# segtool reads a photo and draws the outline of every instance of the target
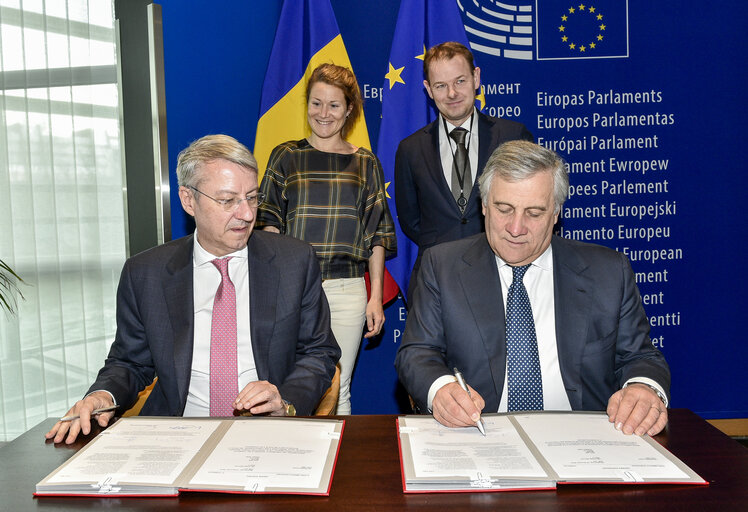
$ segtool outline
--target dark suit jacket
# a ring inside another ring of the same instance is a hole
[[[426,412],[429,386],[439,377],[459,368],[470,385],[479,392],[486,402],[485,412],[496,412],[503,389],[506,364],[505,314],[497,265],[485,235],[481,234],[430,249],[425,253],[396,364],[400,378],[419,408]],[[631,377],[646,377],[654,380],[669,392],[670,372],[663,356],[650,342],[649,326],[629,262],[623,254],[601,246],[572,241],[554,236],[552,240],[556,334],[561,375],[572,410],[605,410],[609,397]]]
[[[191,235],[138,254],[126,261],[122,272],[117,294],[117,333],[108,357],[90,391],[104,389],[110,391],[124,411],[136,401],[137,394],[158,375],[158,381],[142,410],[141,415],[181,416],[184,410],[190,381],[193,347],[193,239]],[[322,291],[319,266],[311,246],[289,237],[255,230],[249,238],[248,247],[251,339],[258,377],[276,385],[284,399],[295,405],[299,415],[310,414],[329,385],[341,352],[330,329],[328,303]]]
[[[445,180],[439,149],[439,119],[402,140],[396,153],[395,168],[395,192],[398,220],[404,233],[423,250],[438,243],[460,239],[483,231],[483,224],[477,178],[464,213],[460,212],[452,194],[449,183]],[[479,143],[478,176],[482,173],[484,167],[493,150],[504,142],[518,139],[533,140],[532,135],[522,123],[491,117],[478,113]]]

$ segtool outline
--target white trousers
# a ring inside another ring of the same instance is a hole
[[[322,285],[330,307],[331,319],[331,328],[340,347],[342,352],[339,364],[341,370],[340,381],[340,391],[337,408],[337,415],[347,415],[351,413],[350,394],[350,386],[353,370],[363,335],[363,328],[366,317],[367,294],[363,276],[362,278],[345,278],[331,279],[324,281]]]

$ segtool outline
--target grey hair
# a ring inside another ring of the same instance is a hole
[[[568,196],[569,180],[564,161],[560,156],[553,151],[537,144],[523,140],[514,140],[501,144],[491,155],[479,179],[479,187],[483,205],[487,205],[491,184],[496,176],[508,182],[515,182],[530,178],[535,175],[542,172],[551,172],[553,176],[554,193],[554,214],[559,212]]]
[[[177,169],[178,185],[188,187],[196,187],[202,179],[201,172],[202,166],[215,160],[222,159],[232,162],[248,170],[257,172],[257,162],[253,155],[246,147],[231,136],[220,134],[216,135],[208,135],[194,141],[178,155]]]

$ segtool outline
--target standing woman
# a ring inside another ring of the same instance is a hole
[[[366,338],[378,335],[385,321],[382,304],[385,255],[396,252],[396,240],[393,221],[386,202],[381,164],[371,151],[355,146],[344,139],[362,111],[362,101],[358,85],[351,69],[331,64],[322,64],[314,70],[307,84],[307,120],[312,132],[306,139],[285,142],[276,147],[271,154],[260,188],[267,198],[259,208],[257,224],[265,229],[280,232],[308,242],[314,247],[321,269],[324,290],[330,305],[332,330],[342,350],[340,388],[337,414],[350,414],[350,382],[362,336],[362,327],[366,324]],[[367,267],[370,275],[371,293],[368,302],[364,278]]]

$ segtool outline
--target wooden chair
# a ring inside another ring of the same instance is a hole
[[[122,416],[125,417],[134,416],[138,416],[147,399],[150,393],[154,387],[157,381],[158,377],[156,377],[151,384],[144,389],[139,393],[138,398],[136,402],[133,407],[124,412]]]
[[[340,386],[340,368],[336,367],[335,375],[334,375],[330,386],[323,396],[314,412],[314,415],[334,415],[336,412]],[[137,400],[133,407],[124,412],[123,417],[137,416],[140,412],[154,386],[158,378],[156,377],[152,383],[139,393]]]
[[[340,367],[336,365],[336,370],[331,382],[331,385],[320,400],[320,402],[314,412],[314,416],[320,416],[333,415],[336,413],[340,387]]]

